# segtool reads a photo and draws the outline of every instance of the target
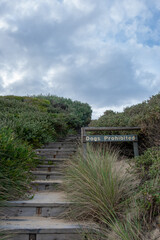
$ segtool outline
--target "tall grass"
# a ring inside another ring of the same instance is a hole
[[[96,234],[88,236],[88,239],[92,239],[124,240],[138,240],[143,239],[139,217],[140,216],[133,200],[134,193],[136,190],[138,182],[135,176],[127,172],[124,161],[118,161],[119,157],[117,151],[104,151],[101,149],[95,150],[91,147],[89,145],[85,159],[82,152],[83,151],[79,150],[76,157],[69,162],[65,172],[65,176],[64,187],[69,201],[74,202],[71,206],[68,216],[73,219],[80,220],[89,220],[97,224],[94,228]]]
[[[69,200],[75,203],[72,208],[73,217],[79,219],[90,219],[106,223],[106,220],[113,219],[116,217],[122,218],[124,210],[129,203],[129,200],[136,186],[136,182],[135,182],[133,177],[127,173],[125,173],[120,164],[116,164],[119,155],[115,152],[107,151],[106,152],[100,149],[97,151],[90,147],[87,152],[85,160],[82,153],[80,149],[75,159],[69,161],[69,164],[66,170],[66,177],[65,181],[64,186],[66,190]]]
[[[116,219],[114,223],[113,221],[112,224],[109,224],[109,230],[101,228],[102,233],[101,236],[101,240],[103,239],[114,240],[144,240],[144,238],[142,232],[142,228],[139,220],[135,218],[135,219],[132,220],[128,219],[123,220],[125,221],[120,221]]]

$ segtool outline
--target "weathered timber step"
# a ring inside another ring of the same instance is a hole
[[[66,201],[65,195],[64,192],[48,192],[46,195],[46,192],[39,192],[41,193],[36,193],[33,199],[29,200],[16,201],[12,201],[8,202],[6,207],[2,208],[0,208],[0,212],[5,213],[5,217],[14,216],[28,216],[33,217],[31,216],[48,217],[61,217],[71,204],[71,203]]]
[[[35,151],[36,153],[40,153],[44,152],[45,153],[51,153],[58,152],[62,153],[60,152],[66,153],[71,152],[69,153],[76,152],[76,149],[74,148],[63,148],[65,149],[61,148],[56,148],[48,149],[44,148],[46,149],[36,149]]]
[[[12,217],[7,220],[3,220],[3,222],[0,222],[0,229],[1,229],[5,230],[7,234],[11,234],[12,237],[9,239],[16,240],[81,240],[85,239],[84,232],[87,234],[87,233],[91,231],[91,227],[90,224],[86,225],[83,223],[78,223],[70,222],[63,220],[59,220],[50,218],[38,217]]]
[[[50,142],[52,143],[48,143],[48,144],[43,146],[42,149],[45,149],[43,148],[47,149],[54,148],[52,149],[57,148],[74,148],[72,147],[77,148],[77,143],[75,143],[67,142],[69,143],[65,142]]]
[[[39,165],[42,165],[40,164],[45,165],[50,165],[51,166],[60,167],[66,164],[67,164],[68,161],[63,161],[57,162],[59,161],[49,160],[50,161],[46,160],[42,160],[44,161],[39,161]]]
[[[63,174],[60,172],[54,171],[50,172],[46,171],[32,171],[30,172],[34,175],[37,180],[44,180],[61,179],[63,178]]]
[[[59,141],[66,142],[70,142],[74,143],[79,141],[79,138],[63,138],[59,139]]]
[[[49,161],[58,162],[56,163],[61,162],[68,160],[70,159],[68,158],[60,158],[46,157],[41,158],[39,157],[38,159],[38,157],[35,159],[42,161]]]
[[[61,185],[62,181],[63,180],[34,180],[36,181],[32,181],[31,184],[34,190],[39,191],[50,191],[57,190],[60,185]]]
[[[48,153],[47,152],[45,153],[41,152],[43,153],[37,153],[38,158],[39,156],[42,157],[46,157],[59,158],[63,158],[61,157],[66,158],[68,158],[73,156],[74,154],[75,153],[65,152],[67,153],[60,152],[56,153],[58,152]]]
[[[61,169],[60,163],[59,165],[51,165],[45,164],[43,165],[38,165],[35,169],[38,171],[46,171],[51,172],[56,170],[60,171]]]
[[[48,158],[44,159],[39,159],[39,164],[43,163],[42,164],[44,165],[45,164],[57,166],[59,165],[63,165],[68,162],[69,158],[68,159],[64,158],[63,159],[61,158]]]

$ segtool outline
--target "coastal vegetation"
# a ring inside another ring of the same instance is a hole
[[[81,145],[75,157],[69,161],[67,168],[65,168],[65,180],[63,186],[67,194],[69,201],[73,202],[67,216],[72,219],[93,222],[95,227],[94,235],[87,233],[87,239],[97,240],[102,239],[115,240],[145,240],[152,239],[149,234],[156,226],[160,226],[160,157],[160,94],[153,96],[147,101],[127,108],[121,113],[110,111],[107,110],[98,120],[91,121],[91,109],[89,105],[72,100],[49,95],[47,96],[36,96],[28,97],[10,96],[0,97],[0,161],[1,165],[0,174],[0,205],[5,204],[5,200],[10,200],[28,197],[30,190],[29,184],[32,179],[29,171],[36,166],[37,161],[33,150],[48,142],[53,141],[72,133],[75,134],[80,128],[89,124],[94,127],[123,127],[130,126],[141,127],[140,131],[134,133],[138,133],[140,154],[140,157],[133,157],[132,143],[116,143],[104,147],[103,144],[87,146],[87,151],[85,159],[81,147]],[[104,134],[128,134],[128,132],[110,132],[104,132]]]
[[[52,95],[44,96],[40,95],[40,96],[29,97],[9,96],[0,97],[0,127],[1,129],[5,127],[12,129],[17,136],[22,140],[26,141],[36,147],[41,145],[50,141],[54,141],[58,138],[66,135],[67,133],[74,132],[89,123],[91,119],[91,115],[92,111],[89,105],[77,101],[73,101],[70,99],[60,98],[56,96],[50,96]]]
[[[160,148],[155,148],[147,149],[141,157],[136,157],[133,159],[122,159],[116,150],[110,149],[105,150],[101,148],[88,147],[85,159],[81,149],[80,149],[76,157],[69,162],[65,172],[64,190],[67,192],[68,200],[74,203],[71,206],[66,216],[71,219],[95,223],[94,228],[95,230],[93,235],[88,233],[88,239],[115,240],[148,240],[152,234],[156,224],[155,222],[159,221],[160,207],[160,194],[159,190],[160,182]]]
[[[80,220],[88,220],[96,224],[94,235],[88,235],[88,239],[127,240],[139,240],[158,239],[154,235],[154,230],[160,227],[160,145],[160,94],[157,94],[141,104],[126,108],[122,113],[118,113],[111,111],[107,111],[97,120],[91,121],[90,126],[95,127],[124,127],[128,126],[133,127],[141,126],[141,130],[134,133],[138,133],[140,153],[140,157],[132,157],[133,145],[128,143],[123,144],[117,143],[108,144],[108,146],[101,144],[91,144],[87,146],[87,153],[85,159],[81,149],[80,149],[75,158],[70,161],[66,170],[66,177],[64,187],[67,191],[68,199],[77,203],[72,205],[67,217]],[[103,134],[127,134],[131,132],[114,132],[108,131]],[[103,133],[97,131],[91,134],[101,134]]]

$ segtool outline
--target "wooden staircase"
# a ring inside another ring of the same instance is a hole
[[[78,240],[87,239],[82,233],[85,229],[86,233],[90,228],[86,224],[80,223],[69,222],[61,217],[62,215],[70,205],[71,203],[66,200],[65,193],[57,189],[60,187],[63,181],[63,175],[62,170],[64,163],[68,161],[73,156],[77,149],[78,136],[68,136],[66,139],[62,139],[58,142],[50,143],[41,149],[37,149],[36,151],[40,164],[31,172],[35,176],[35,180],[32,183],[33,190],[35,191],[34,198],[29,200],[13,201],[8,202],[8,206],[3,209],[4,214],[5,216],[1,217],[0,228],[4,230],[7,234],[11,234],[10,239],[15,240]]]

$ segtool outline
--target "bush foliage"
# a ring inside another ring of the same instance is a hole
[[[10,96],[0,97],[0,128],[7,127],[12,129],[21,139],[26,141],[36,146],[47,142],[56,140],[59,137],[66,135],[69,131],[78,129],[83,126],[87,125],[90,121],[91,117],[91,109],[89,105],[77,101],[73,101],[70,99],[61,98],[54,96],[44,96],[40,95],[42,96],[28,97]]]
[[[17,198],[23,195],[23,194],[29,190],[29,184],[31,180],[31,176],[29,172],[31,168],[35,167],[36,162],[34,158],[35,155],[30,146],[26,143],[22,143],[20,139],[17,138],[11,129],[5,129],[5,128],[0,130],[0,162],[1,166],[0,171],[0,202],[4,200],[9,200]]]

